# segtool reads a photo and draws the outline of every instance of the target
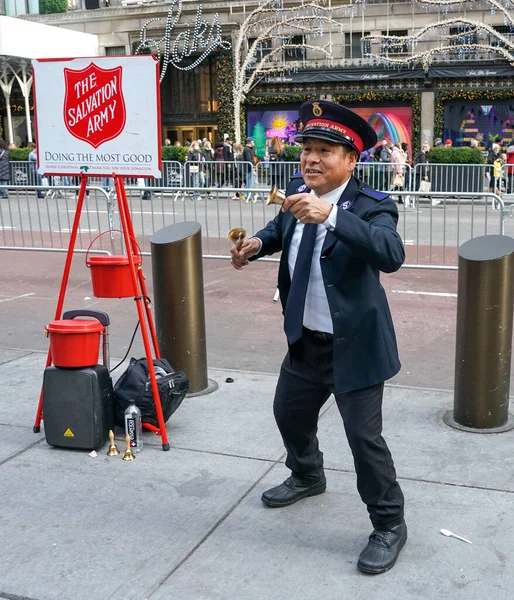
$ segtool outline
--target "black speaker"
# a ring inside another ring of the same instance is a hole
[[[49,445],[60,447],[91,450],[100,448],[107,441],[109,429],[114,429],[113,420],[113,405],[112,382],[108,369],[101,364],[86,368],[74,369],[51,367],[45,369],[43,383],[43,415],[46,440]]]
[[[85,8],[88,9],[96,9],[100,8],[100,0],[85,0]]]

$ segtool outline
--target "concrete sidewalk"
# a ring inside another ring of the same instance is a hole
[[[54,449],[46,444],[43,433],[35,435],[32,430],[45,360],[44,354],[0,349],[0,535],[0,598],[17,600],[259,600],[274,598],[285,600],[429,599],[510,600],[514,597],[514,432],[497,435],[481,435],[459,432],[445,426],[440,419],[453,404],[450,392],[394,386],[386,387],[383,432],[391,448],[405,496],[409,539],[394,569],[380,576],[365,576],[356,571],[357,558],[372,528],[357,493],[352,461],[336,406],[329,400],[320,420],[319,443],[325,454],[328,492],[279,511],[265,508],[260,501],[261,492],[287,477],[282,443],[271,413],[276,376],[237,371],[211,370],[208,375],[219,383],[219,389],[210,395],[187,399],[167,424],[171,450],[163,453],[159,437],[145,432],[145,448],[132,464],[106,455],[107,444],[94,459],[85,452]],[[441,527],[472,539],[472,545],[439,534]]]

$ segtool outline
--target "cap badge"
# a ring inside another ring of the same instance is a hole
[[[318,102],[314,102],[312,106],[312,111],[314,115],[314,116],[318,117],[322,116],[323,112],[321,107],[320,107]]]

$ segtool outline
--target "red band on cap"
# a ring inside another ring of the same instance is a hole
[[[340,134],[344,137],[352,138],[351,143],[353,143],[360,152],[362,152],[364,148],[364,144],[362,140],[356,132],[341,124],[330,120],[323,119],[309,120],[303,129],[302,134],[308,137],[308,128],[317,127],[325,128]]]

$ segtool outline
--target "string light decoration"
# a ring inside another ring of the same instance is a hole
[[[427,72],[436,55],[455,54],[463,59],[469,55],[486,52],[502,57],[514,67],[514,42],[490,25],[456,14],[454,17],[432,22],[411,35],[403,36],[371,34],[362,38],[364,55],[394,65],[421,64],[423,69]],[[513,6],[512,0],[413,0],[414,4],[423,4],[428,12],[434,6],[447,17],[450,10],[457,10],[461,7],[478,10],[485,4],[489,5],[491,14],[502,14],[504,25],[514,31],[514,15],[511,10]],[[430,32],[441,32],[450,43],[438,44],[428,40]],[[423,51],[415,51],[416,46],[423,41],[430,43],[431,47]],[[374,42],[380,43],[380,52],[373,53],[370,46]],[[394,56],[395,53],[403,52],[410,46],[413,52],[405,56]],[[452,33],[452,29],[457,31]]]
[[[298,65],[285,61],[286,52],[298,51],[300,55],[309,49],[321,53],[329,62],[332,58],[331,42],[321,45],[310,42],[311,38],[321,38],[325,33],[325,28],[329,31],[335,30],[342,31],[342,25],[330,16],[334,9],[326,6],[326,0],[303,0],[300,6],[284,7],[283,0],[263,0],[248,16],[241,26],[233,44],[234,51],[233,74],[233,112],[234,136],[237,143],[241,143],[242,134],[241,127],[241,107],[250,91],[265,76],[272,74],[279,74],[298,69]],[[294,40],[294,36],[302,36],[302,40],[299,44]]]
[[[188,71],[194,69],[214,51],[218,49],[231,49],[230,43],[222,38],[222,32],[218,13],[214,14],[211,25],[202,18],[202,6],[198,4],[193,32],[187,29],[177,34],[172,43],[172,36],[175,28],[178,24],[181,16],[183,0],[172,0],[166,19],[164,36],[159,39],[147,38],[147,30],[150,25],[161,20],[160,18],[152,18],[144,24],[140,31],[140,39],[133,53],[147,53],[155,48],[158,60],[161,61],[161,47],[164,46],[160,78],[161,83],[169,65],[181,70]],[[187,60],[200,51],[202,53],[191,61]]]

